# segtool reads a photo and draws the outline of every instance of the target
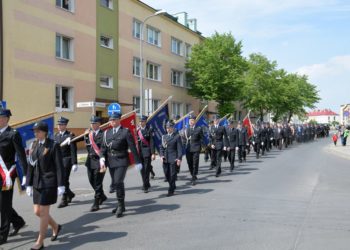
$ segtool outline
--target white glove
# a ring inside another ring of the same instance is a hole
[[[68,137],[61,143],[61,146],[70,145],[71,139],[72,138]]]
[[[139,164],[135,164],[135,168],[137,171],[141,171],[143,167],[143,166],[140,162]]]
[[[100,158],[99,163],[100,161],[100,167],[104,166],[105,164],[105,158]]]
[[[26,188],[26,192],[27,196],[31,197],[33,194],[33,187],[31,186],[27,186]]]
[[[228,147],[227,146],[226,151],[230,151],[230,147]]]
[[[56,189],[58,189],[58,196],[62,196],[65,192],[65,186],[60,186]]]
[[[214,149],[215,149],[215,145],[211,145],[211,148]]]
[[[72,167],[73,172],[76,172],[78,169],[78,165],[76,164],[75,163]]]
[[[223,147],[223,149],[225,152],[227,148],[225,147]]]
[[[264,145],[264,142],[262,142],[261,145]]]
[[[239,147],[234,148],[236,149],[237,152],[239,149]]]
[[[270,139],[272,142],[273,138],[273,137],[271,137]]]
[[[253,145],[255,145],[255,142],[253,140]]]
[[[25,186],[26,184],[26,176],[23,176],[23,177],[22,181],[21,186]]]

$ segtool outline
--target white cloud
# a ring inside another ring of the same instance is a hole
[[[318,108],[331,108],[334,110],[338,110],[341,104],[350,103],[350,55],[344,55],[340,56],[336,56],[331,58],[327,61],[322,63],[304,66],[298,69],[297,72],[300,74],[304,74],[308,76],[311,83],[315,84],[320,91],[319,94],[322,99],[318,105]]]
[[[350,55],[344,55],[342,56],[337,56],[330,59],[327,62],[305,66],[302,67],[297,70],[298,73],[303,74],[310,76],[310,78],[317,79],[327,76],[338,76],[341,74],[350,74]]]

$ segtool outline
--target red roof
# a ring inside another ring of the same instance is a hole
[[[315,110],[308,113],[309,118],[311,116],[337,116],[338,114],[329,109],[325,109],[323,110]]]

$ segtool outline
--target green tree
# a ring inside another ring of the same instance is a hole
[[[263,116],[267,113],[271,111],[273,107],[276,100],[277,91],[275,87],[275,79],[276,81],[275,73],[277,65],[275,61],[271,62],[263,55],[254,53],[249,56],[248,63],[248,70],[245,75],[245,86],[244,86],[242,99],[244,106],[260,116],[260,119],[263,120]]]
[[[187,76],[187,80],[190,84],[189,94],[197,98],[208,101],[212,100],[217,102],[220,115],[224,115],[234,111],[233,101],[239,100],[241,96],[241,91],[243,87],[244,83],[243,75],[247,67],[246,59],[242,55],[242,43],[236,41],[234,37],[230,34],[220,34],[216,32],[214,35],[206,39],[201,43],[193,46],[191,56],[186,65],[188,71]]]
[[[277,98],[276,105],[274,109],[276,117],[284,116],[289,123],[293,115],[302,116],[306,114],[306,108],[314,108],[316,103],[320,100],[316,86],[308,82],[307,76],[303,75],[301,76],[294,73],[288,74],[284,71],[280,74],[280,78],[276,87],[280,94]]]

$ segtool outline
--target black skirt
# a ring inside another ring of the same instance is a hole
[[[39,189],[33,188],[33,203],[36,205],[43,205],[43,206],[55,204],[57,201],[57,188],[51,188]]]

